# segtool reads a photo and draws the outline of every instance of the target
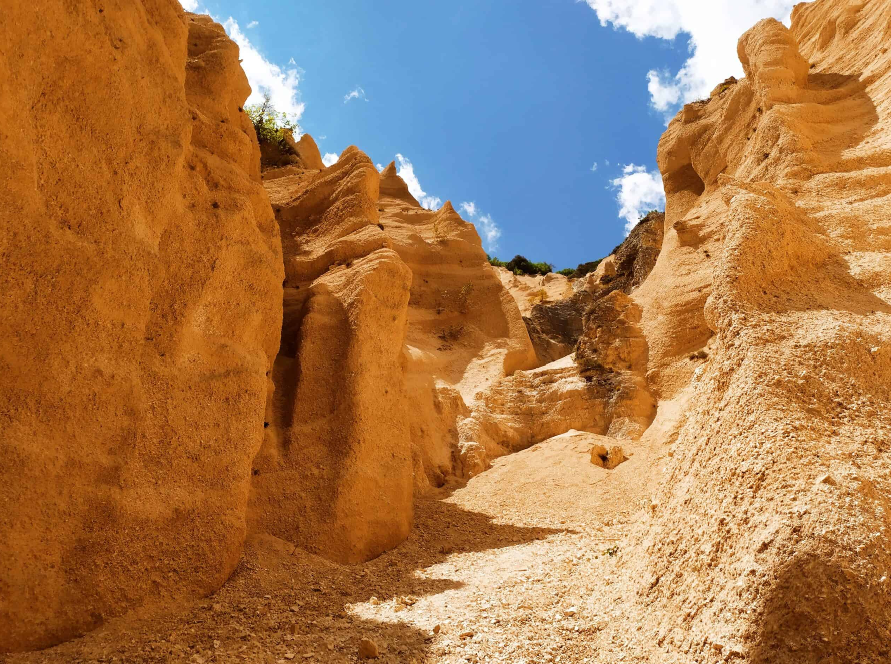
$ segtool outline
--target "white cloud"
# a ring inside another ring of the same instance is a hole
[[[405,181],[412,196],[425,208],[431,210],[440,208],[442,204],[441,198],[426,194],[422,188],[416,175],[415,175],[411,161],[400,154],[396,154],[397,170],[397,174]]]
[[[661,176],[658,171],[647,171],[646,167],[629,164],[624,167],[622,176],[611,181],[612,188],[618,189],[617,200],[620,206],[619,216],[626,220],[625,229],[627,233],[631,231],[642,216],[653,209],[664,208],[665,202],[664,190]]]
[[[303,113],[305,106],[300,100],[298,87],[302,73],[298,68],[284,69],[266,59],[252,44],[240,29],[238,23],[231,17],[222,23],[228,34],[239,47],[242,67],[246,74],[253,91],[246,104],[256,104],[262,102],[264,91],[269,93],[273,104],[278,111],[286,113],[291,121],[298,122]]]
[[[250,22],[249,22],[246,27],[247,29],[251,29],[256,27],[259,25],[258,21],[254,20]]]
[[[648,85],[653,106],[658,110],[666,112],[672,110],[679,104],[706,97],[715,86],[729,76],[743,76],[736,52],[737,41],[742,34],[762,18],[773,17],[788,22],[791,9],[799,0],[586,0],[604,26],[610,23],[615,27],[627,30],[640,38],[653,37],[670,40],[683,33],[690,37],[690,57],[676,74],[660,72],[658,66],[648,73]]]
[[[482,239],[487,252],[494,253],[498,248],[498,241],[502,234],[501,230],[490,215],[481,213],[475,202],[462,202],[458,208],[469,217],[475,220],[474,223]]]
[[[475,225],[480,233],[487,252],[495,252],[498,248],[498,241],[502,234],[501,230],[489,214],[484,215],[480,215]]]
[[[289,60],[288,64],[291,65],[296,66],[296,62],[292,56]]]
[[[657,110],[665,112],[678,104],[681,98],[681,90],[677,85],[671,82],[671,75],[665,71],[661,73],[654,70],[650,70],[647,75],[648,83],[648,90],[650,93],[652,106]]]
[[[183,9],[187,11],[194,12],[198,9],[198,0],[180,0]]]
[[[361,99],[367,102],[368,100],[365,92],[363,88],[359,86],[357,87],[344,96],[344,102],[345,104],[354,99]]]
[[[598,169],[598,164],[599,163],[595,162],[594,163],[590,169],[592,172],[596,172]]]
[[[331,166],[339,160],[339,155],[332,153],[325,153],[322,159],[324,165],[327,167]]]
[[[377,172],[381,172],[383,171],[385,167],[382,164],[378,163],[374,165],[377,167],[375,168],[379,171]]]

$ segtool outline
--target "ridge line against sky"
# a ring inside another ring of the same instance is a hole
[[[772,17],[787,21],[795,0],[566,0],[567,3],[582,3],[590,7],[601,26],[634,35],[638,41],[653,40],[665,43],[673,49],[687,41],[687,58],[676,72],[656,60],[639,84],[647,89],[650,108],[667,122],[687,102],[708,96],[711,89],[730,75],[743,76],[736,52],[736,43],[742,31],[764,17]],[[238,21],[230,16],[223,21],[203,6],[204,0],[181,0],[185,10],[206,12],[220,22],[241,50],[242,65],[253,90],[247,104],[257,103],[264,91],[268,91],[276,108],[299,123],[307,107],[302,99],[300,86],[304,73],[292,56],[286,65],[279,65],[265,57],[246,34],[249,29],[255,35],[260,25],[256,19],[244,17],[247,27],[242,31]],[[619,227],[626,233],[651,209],[664,207],[664,194],[660,175],[654,164],[638,163],[633,160],[612,160],[613,176],[606,171],[611,165],[609,160],[598,157],[589,170],[589,176],[597,177],[605,188],[613,191]],[[459,205],[460,211],[476,225],[488,253],[496,251],[504,232],[489,213],[483,215],[474,201]],[[426,192],[416,173],[416,165],[400,151],[395,153],[398,171],[417,200],[427,209],[442,205],[441,197]],[[363,85],[356,84],[342,93],[342,104],[365,102],[373,106]],[[327,166],[337,161],[338,155],[325,150],[323,160]],[[490,205],[498,206],[498,201],[489,201]]]

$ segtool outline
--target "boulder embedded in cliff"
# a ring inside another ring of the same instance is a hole
[[[251,90],[238,64],[238,48],[210,18],[184,15],[176,0],[110,4],[98,12],[61,2],[5,3],[0,24],[0,77],[7,84],[0,100],[0,151],[5,167],[0,177],[0,243],[4,254],[0,280],[0,409],[4,423],[0,435],[0,651],[43,648],[78,635],[133,606],[207,594],[220,586],[240,561],[251,461],[261,441],[268,372],[278,346],[282,270],[278,228],[259,178],[259,151],[250,121],[240,108]]]

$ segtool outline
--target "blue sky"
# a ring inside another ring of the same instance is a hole
[[[293,114],[331,160],[349,145],[356,145],[382,166],[395,159],[417,197],[432,208],[449,199],[465,218],[476,223],[487,249],[505,259],[519,253],[561,268],[602,257],[624,238],[627,224],[648,208],[661,205],[661,181],[655,171],[656,146],[667,120],[683,102],[700,97],[728,75],[742,75],[735,54],[736,39],[758,19],[771,15],[784,19],[793,4],[788,0],[402,0],[272,0],[266,2],[183,0],[185,8],[206,11],[219,20],[242,47],[243,65],[254,88],[269,87],[278,107]]]

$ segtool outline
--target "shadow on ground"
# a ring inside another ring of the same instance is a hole
[[[414,573],[446,560],[450,555],[508,547],[539,540],[564,530],[497,525],[488,515],[467,511],[441,500],[423,499],[416,503],[416,522],[411,537],[399,547],[370,562],[355,566],[339,565],[297,549],[283,541],[267,536],[251,538],[237,571],[217,593],[204,600],[169,608],[163,614],[141,615],[136,612],[112,621],[82,638],[44,651],[10,656],[4,661],[10,664],[30,664],[36,662],[193,662],[200,664],[215,662],[355,662],[360,640],[368,637],[380,647],[380,662],[426,662],[433,634],[402,623],[384,623],[360,619],[350,612],[348,606],[377,599],[416,598],[461,587],[460,583],[444,579],[423,579]]]

